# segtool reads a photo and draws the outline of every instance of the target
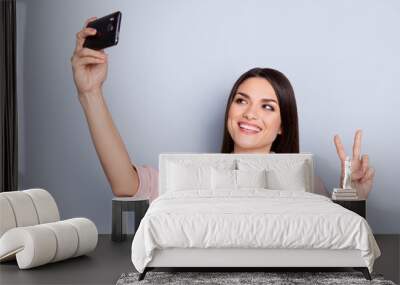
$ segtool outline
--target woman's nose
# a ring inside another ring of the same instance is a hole
[[[252,118],[255,119],[257,118],[256,110],[255,112],[254,108],[248,108],[244,114],[243,114],[245,118],[250,119]]]

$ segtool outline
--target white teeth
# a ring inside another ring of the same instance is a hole
[[[239,124],[240,127],[244,129],[250,130],[257,131],[257,132],[261,130],[260,129],[256,127],[251,126],[244,124]]]

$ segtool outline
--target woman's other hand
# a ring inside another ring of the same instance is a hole
[[[92,17],[87,19],[82,29],[76,35],[76,46],[73,54],[71,60],[74,80],[79,96],[87,93],[91,93],[100,90],[104,81],[105,81],[107,74],[107,54],[102,50],[99,51],[83,47],[86,36],[96,35],[96,30],[87,27],[88,23],[96,19],[96,17]]]
[[[351,178],[351,183],[352,187],[356,189],[359,199],[367,199],[369,194],[372,189],[375,172],[374,168],[368,166],[368,155],[366,154],[360,156],[361,152],[361,140],[362,130],[357,130],[355,134],[353,148],[353,154],[351,162],[351,169],[352,173]],[[342,182],[343,182],[345,162],[346,156],[343,145],[340,139],[339,135],[334,135],[334,142],[336,147],[337,153],[341,162],[341,168],[340,187],[343,187]]]

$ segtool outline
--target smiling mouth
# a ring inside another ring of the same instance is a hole
[[[256,127],[250,126],[243,124],[238,123],[238,126],[241,133],[250,135],[259,133],[260,131],[261,133],[261,129],[260,129]]]

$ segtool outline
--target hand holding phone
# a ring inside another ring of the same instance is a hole
[[[83,47],[83,45],[87,38],[96,34],[96,30],[87,27],[89,23],[95,21],[98,17],[91,17],[85,21],[82,29],[76,35],[76,44],[71,60],[74,81],[80,98],[82,94],[93,93],[98,94],[102,87],[102,85],[106,78],[107,73],[108,57],[104,50],[96,50]]]
[[[112,46],[117,45],[119,38],[119,33],[122,14],[120,11],[115,12],[95,20],[88,23],[87,27],[96,29],[96,35],[86,37],[83,47],[86,47],[91,49],[98,50],[106,48]]]

